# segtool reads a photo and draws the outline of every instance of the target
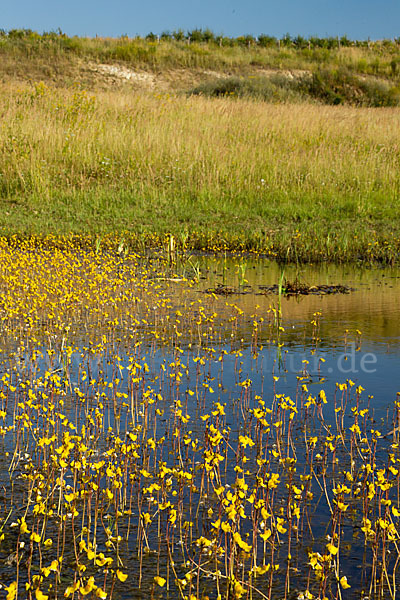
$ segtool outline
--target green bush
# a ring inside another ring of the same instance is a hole
[[[302,96],[301,92],[287,77],[280,75],[269,77],[261,76],[252,78],[232,77],[219,79],[206,82],[190,90],[189,94],[209,96],[210,97],[225,97],[254,98],[265,101],[272,102],[279,102],[301,100]]]
[[[391,86],[388,82],[372,79],[361,79],[346,69],[340,68],[336,70],[319,70],[310,75],[305,75],[301,77],[289,77],[285,75],[277,74],[270,77],[263,76],[255,77],[231,77],[208,81],[190,90],[188,94],[202,95],[212,97],[225,97],[254,98],[270,102],[300,101],[311,100],[332,105],[345,104],[374,107],[393,106],[400,106],[400,88]]]
[[[341,68],[337,70],[319,70],[313,74],[311,78],[304,78],[299,81],[299,86],[303,93],[327,104],[348,104],[362,106],[378,107],[387,106],[399,106],[400,100],[398,88],[394,87],[387,82],[374,79],[361,79],[346,69]]]

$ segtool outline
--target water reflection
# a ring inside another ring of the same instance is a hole
[[[232,295],[227,301],[233,301],[248,314],[252,314],[258,304],[262,312],[267,309],[270,303],[278,303],[275,295],[261,296],[259,285],[270,285],[279,283],[282,273],[288,281],[298,280],[309,285],[322,285],[343,284],[356,289],[349,294],[317,296],[313,295],[282,298],[282,315],[287,328],[293,329],[292,339],[301,346],[302,341],[300,332],[304,333],[304,325],[312,320],[313,314],[319,310],[322,314],[320,336],[325,342],[333,346],[343,341],[346,329],[353,335],[357,329],[361,331],[363,342],[373,346],[384,345],[391,351],[396,350],[400,347],[400,269],[383,269],[328,265],[302,266],[298,268],[292,265],[281,267],[277,264],[269,261],[257,261],[245,258],[247,264],[245,276],[252,291],[243,295]],[[228,261],[225,272],[223,260],[204,257],[201,261],[202,272],[207,276],[202,283],[203,290],[222,282],[237,288],[238,284],[237,265],[240,259]],[[220,307],[226,301],[224,297],[216,304]]]

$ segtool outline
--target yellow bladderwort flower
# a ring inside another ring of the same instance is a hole
[[[338,548],[332,544],[330,543],[329,542],[326,546],[327,549],[330,554],[334,556],[337,555],[338,551]]]
[[[170,512],[169,517],[169,521],[172,525],[173,524],[176,522],[177,516],[177,511],[175,509],[171,509]]]
[[[261,515],[264,520],[266,520],[272,516],[263,506],[261,509]]]
[[[144,525],[147,525],[151,523],[152,521],[149,513],[142,513],[141,515]]]
[[[8,593],[7,592],[6,600],[13,600],[16,598],[17,592],[17,581],[13,582],[7,587],[5,587],[5,589]]]
[[[347,589],[351,587],[348,583],[347,581],[347,577],[346,576],[342,576],[340,579],[340,584],[343,589]]]
[[[239,532],[235,532],[233,536],[234,541],[237,543],[239,547],[247,553],[251,552],[252,546],[248,544],[243,540],[242,539]]]
[[[24,517],[20,518],[22,519],[18,519],[18,523],[20,524],[20,532],[21,534],[25,533],[29,533],[29,531]]]
[[[370,533],[372,531],[373,534],[372,525],[371,521],[367,518],[364,518],[363,521],[363,527],[361,527],[361,529],[366,535]]]
[[[255,442],[248,436],[239,435],[239,442],[242,447],[245,448],[248,446],[250,446],[250,447],[255,445]]]
[[[95,562],[97,566],[105,566],[105,565],[109,566],[113,563],[113,559],[110,557],[105,557],[103,553],[99,553],[96,558],[96,560]]]
[[[243,595],[245,593],[245,589],[243,585],[233,577],[231,580],[231,588],[235,599],[240,599]]]
[[[261,566],[256,567],[254,570],[257,575],[262,575],[266,573],[270,570],[271,565],[268,562],[268,564]]]
[[[154,581],[158,586],[163,587],[165,584],[166,583],[166,579],[160,576],[155,576],[154,579]]]
[[[259,535],[264,541],[266,541],[271,537],[272,533],[270,529],[268,529]]]
[[[84,596],[90,594],[93,590],[97,589],[96,588],[93,575],[87,581],[85,586],[83,586],[79,587],[79,592]]]
[[[278,532],[282,534],[286,533],[287,529],[286,530],[283,526],[285,522],[283,518],[278,517],[277,519],[277,523],[276,528]]]
[[[280,482],[280,478],[279,474],[276,474],[272,473],[268,481],[268,488],[271,489],[276,488]]]
[[[96,555],[92,548],[88,548],[86,551],[87,553],[87,557],[90,561],[94,559]]]

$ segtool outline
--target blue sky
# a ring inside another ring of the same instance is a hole
[[[202,28],[208,27],[218,34],[233,36],[264,33],[277,36],[286,34],[307,36],[312,35],[326,36],[347,35],[353,39],[375,39],[400,37],[400,0],[302,0],[204,0],[54,0],[3,0],[0,16],[0,28],[8,30],[14,28],[29,28],[41,32],[60,28],[69,35],[108,36],[116,37],[125,34],[130,36],[146,34],[151,31],[160,34],[163,30]]]

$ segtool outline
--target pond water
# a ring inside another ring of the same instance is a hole
[[[246,293],[216,300],[215,308],[220,314],[224,309],[224,304],[233,302],[245,312],[250,331],[252,313],[265,314],[271,305],[278,307],[278,297],[272,294],[264,296],[260,294],[262,287],[278,283],[281,278],[290,282],[298,280],[310,286],[343,284],[354,290],[347,294],[283,296],[281,300],[282,323],[286,329],[282,335],[285,351],[283,372],[298,374],[302,370],[302,360],[308,360],[307,370],[314,380],[323,375],[325,386],[348,378],[359,383],[375,396],[375,407],[383,405],[400,390],[399,360],[400,340],[400,271],[396,269],[358,268],[332,265],[300,266],[280,266],[269,261],[243,261],[246,265],[245,275],[249,288],[245,288]],[[218,286],[223,280],[223,268],[222,261],[215,263],[215,259],[203,259],[203,272],[207,274],[207,279],[202,282],[202,289]],[[238,290],[238,261],[227,270],[226,285]],[[264,368],[275,366],[275,353],[265,352]],[[313,321],[317,313],[317,336],[313,334]],[[248,330],[244,337],[248,342],[250,335]],[[321,356],[325,359],[323,364],[317,359]],[[315,337],[319,338],[316,344]]]
[[[2,339],[0,498],[0,583],[11,597],[54,598],[72,597],[155,598],[336,598],[395,597],[399,549],[400,481],[398,452],[400,325],[399,312],[400,270],[324,266],[284,267],[261,259],[200,256],[182,258],[171,268],[161,257],[119,256],[110,251],[99,254],[66,250],[25,252],[2,247],[1,299]],[[290,296],[263,293],[263,286],[297,281],[310,286],[344,284],[353,290],[346,294]]]

